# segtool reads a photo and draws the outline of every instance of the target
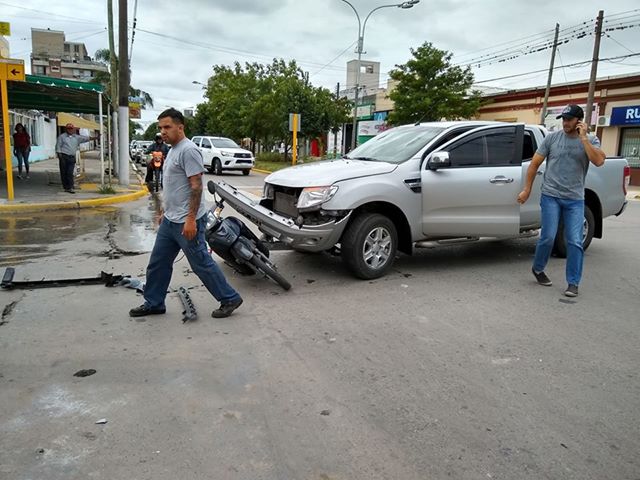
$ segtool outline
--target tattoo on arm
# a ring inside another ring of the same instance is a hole
[[[196,175],[189,178],[191,189],[190,201],[189,206],[189,216],[196,217],[198,211],[200,206],[203,188],[202,183],[202,179],[201,175]]]

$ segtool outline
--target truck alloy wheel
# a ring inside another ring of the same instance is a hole
[[[378,278],[386,274],[393,264],[396,255],[398,242],[396,228],[392,221],[384,215],[378,214],[362,214],[353,220],[343,235],[341,243],[343,260],[350,271],[357,277],[363,279],[369,279]]]

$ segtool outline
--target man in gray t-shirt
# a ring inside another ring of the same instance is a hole
[[[191,267],[207,289],[222,305],[211,314],[215,318],[227,317],[244,302],[242,298],[228,283],[220,269],[209,254],[205,237],[206,220],[202,178],[204,170],[202,155],[193,142],[184,136],[184,116],[178,111],[172,108],[162,112],[158,118],[163,139],[172,145],[163,166],[163,211],[160,216],[159,229],[148,266],[144,294],[145,304],[130,310],[130,316],[135,317],[166,313],[165,300],[173,269],[173,263],[181,249],[184,253]]]
[[[564,222],[564,234],[567,247],[566,276],[568,286],[564,292],[566,296],[573,297],[578,296],[578,286],[581,279],[583,263],[584,182],[590,162],[598,167],[604,165],[605,155],[600,148],[600,143],[596,135],[588,135],[588,126],[583,122],[584,112],[579,105],[568,105],[557,118],[563,118],[563,129],[547,135],[532,159],[527,174],[524,188],[516,200],[521,204],[525,203],[530,195],[531,189],[539,167],[546,160],[546,166],[541,193],[541,233],[536,248],[532,271],[538,283],[549,287],[553,284],[544,271],[552,252],[560,220]]]

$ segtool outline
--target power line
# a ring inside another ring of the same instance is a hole
[[[335,61],[339,58],[350,49],[353,45],[357,43],[357,39],[349,45],[333,59],[326,64],[318,70],[310,75],[310,77],[312,77],[316,75],[329,66]]]
[[[511,75],[473,82],[476,84],[485,83],[503,79],[514,78],[540,72],[546,71],[549,69],[543,69],[517,74]],[[622,59],[636,56],[640,56],[640,53],[633,53],[635,54],[630,54],[602,59],[598,60],[602,62],[606,61],[609,62],[613,62],[618,59]],[[578,62],[571,64],[558,67],[562,69],[584,65],[589,63],[593,60],[585,60],[587,61]]]
[[[77,22],[79,20],[89,23],[104,23],[102,22],[98,22],[94,20],[80,18],[76,16],[70,16],[58,14],[51,12],[45,12],[41,10],[26,7],[18,5],[11,4],[4,2],[0,2],[0,5],[4,5],[9,7],[36,12],[42,14],[63,18],[75,21]]]
[[[623,48],[632,53],[637,53],[635,52],[624,45],[612,37],[610,34],[606,33],[605,32],[606,37],[610,39]]]

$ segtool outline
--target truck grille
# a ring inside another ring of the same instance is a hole
[[[252,158],[252,155],[249,153],[235,153],[234,156],[234,158]]]
[[[273,208],[276,213],[295,219],[299,214],[297,207],[297,203],[301,190],[297,189],[274,186],[274,204]]]

